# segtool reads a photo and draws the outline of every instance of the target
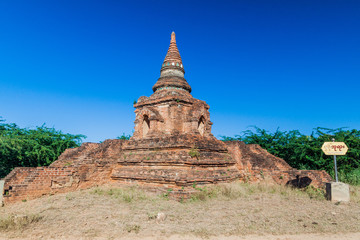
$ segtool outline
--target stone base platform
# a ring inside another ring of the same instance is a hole
[[[326,183],[326,196],[328,200],[336,202],[349,202],[350,200],[350,196],[349,185],[341,182],[329,182],[331,183]]]
[[[242,142],[223,142],[211,137],[207,138],[188,135],[173,136],[153,139],[129,140],[107,140],[101,143],[84,143],[79,148],[68,149],[52,164],[48,167],[24,168],[15,168],[5,179],[4,191],[3,196],[5,204],[18,201],[32,199],[45,195],[72,191],[105,184],[124,185],[135,184],[145,188],[164,193],[168,193],[178,199],[189,197],[195,190],[193,186],[197,186],[237,181],[252,182],[258,182],[262,181],[280,184],[287,184],[297,187],[304,187],[311,185],[318,187],[324,187],[326,182],[333,181],[325,171],[304,171],[291,168],[285,161],[272,155],[257,145],[247,145]]]

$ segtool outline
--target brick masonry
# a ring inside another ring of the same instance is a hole
[[[331,181],[330,175],[323,171],[303,171],[291,168],[285,161],[272,155],[257,145],[247,145],[242,142],[223,142],[216,139],[211,133],[211,125],[209,107],[206,102],[193,98],[191,94],[191,88],[184,77],[185,71],[176,45],[175,34],[172,33],[169,50],[162,65],[160,77],[153,87],[154,93],[149,97],[141,96],[134,105],[135,109],[135,130],[133,136],[130,140],[107,140],[101,143],[84,143],[79,148],[68,149],[53,163],[48,167],[26,168],[15,168],[5,179],[4,191],[3,195],[5,203],[31,199],[50,194],[73,191],[103,184],[125,185],[136,184],[146,188],[158,191],[166,191],[171,188],[174,197],[188,197],[194,190],[193,185],[203,185],[239,181],[255,182],[264,181],[301,187],[312,185],[323,188],[325,182]]]
[[[324,183],[332,181],[326,171],[299,170],[292,168],[283,160],[272,155],[257,145],[247,145],[242,142],[222,142],[218,140],[203,139],[199,137],[195,142],[184,136],[173,137],[167,139],[145,140],[107,140],[102,143],[84,143],[81,147],[67,150],[50,167],[24,168],[15,168],[5,179],[4,203],[8,203],[36,198],[45,195],[72,191],[105,184],[111,184],[120,185],[135,184],[160,191],[165,191],[171,188],[174,194],[186,197],[189,193],[193,192],[193,185],[213,184],[232,181],[255,182],[263,181],[281,184],[289,184],[301,187],[311,184],[316,187],[324,187]],[[189,152],[199,152],[198,156]]]

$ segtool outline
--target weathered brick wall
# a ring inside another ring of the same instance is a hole
[[[239,173],[234,161],[228,153],[224,143],[214,138],[206,138],[187,134],[167,137],[135,140],[131,140],[123,144],[123,154],[117,161],[117,165],[113,170],[111,176],[112,179],[119,182],[135,182],[142,185],[159,187],[161,185],[165,188],[190,190],[193,184],[210,184],[222,182],[229,182],[238,179]]]
[[[324,187],[324,183],[332,181],[331,177],[325,171],[309,170],[298,170],[293,168],[282,159],[275,156],[260,147],[259,145],[253,144],[248,145],[243,142],[237,141],[228,141],[226,144],[231,155],[237,161],[237,165],[241,173],[240,180],[253,182],[260,181],[269,181],[281,184],[287,184],[299,187],[305,187],[309,185],[312,185],[316,187]]]
[[[213,138],[204,138],[197,136],[184,135],[165,138],[134,140],[107,140],[100,144],[94,143],[84,143],[81,147],[67,150],[49,167],[25,168],[15,168],[5,179],[5,192],[4,199],[5,203],[31,199],[47,194],[72,191],[76,189],[89,187],[108,183],[123,184],[139,184],[147,188],[165,191],[169,188],[173,189],[173,193],[181,197],[187,196],[193,191],[192,184],[213,184],[223,182],[230,182],[238,179],[248,182],[266,181],[281,184],[289,184],[302,187],[310,184],[321,188],[325,182],[330,182],[332,178],[324,171],[300,170],[291,168],[285,161],[272,155],[257,145],[250,145],[237,141],[224,143]],[[190,151],[198,151],[198,156],[191,156]]]
[[[80,148],[68,149],[49,167],[42,167],[30,168],[22,167],[16,168],[5,177],[5,183],[4,202],[7,203],[36,198],[48,194],[71,191],[82,188],[86,188],[111,182],[110,175],[116,161],[115,158],[118,157],[121,151],[121,146],[124,140],[108,140],[100,144],[96,143],[83,143]]]
[[[4,195],[4,202],[6,203],[13,202],[21,200],[26,200],[35,198],[46,194],[64,191],[68,191],[75,188],[76,181],[73,176],[75,172],[73,168],[69,167],[61,168],[48,167],[26,168],[22,167],[20,168],[16,168],[5,178]]]

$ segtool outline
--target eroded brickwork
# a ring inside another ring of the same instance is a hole
[[[250,144],[248,145],[243,142],[237,141],[230,141],[226,143],[230,155],[234,158],[237,163],[237,166],[240,171],[240,180],[252,182],[264,181],[273,182],[280,184],[288,184],[297,187],[305,187],[311,184],[312,186],[324,188],[324,183],[332,181],[331,177],[325,171],[307,170],[298,170],[287,164],[284,160],[269,153],[258,145],[254,144]]]
[[[48,167],[26,168],[22,167],[16,168],[5,178],[4,195],[4,202],[6,203],[31,199],[44,195],[72,191],[78,189],[86,188],[107,183],[110,181],[110,175],[116,161],[114,159],[121,150],[121,146],[124,140],[108,140],[100,144],[94,143],[84,143],[80,148],[68,149],[52,164]]]
[[[149,97],[140,97],[135,105],[135,129],[133,137],[129,140],[107,140],[102,143],[84,143],[79,148],[67,149],[50,167],[28,168],[15,168],[5,179],[4,201],[7,203],[39,197],[46,194],[71,191],[78,189],[104,184],[135,184],[159,191],[166,191],[171,188],[174,197],[186,197],[194,191],[193,185],[202,185],[229,182],[237,180],[250,182],[265,181],[302,187],[312,184],[319,187],[332,180],[325,171],[302,171],[291,168],[285,161],[272,155],[257,145],[247,145],[242,142],[223,142],[216,139],[211,133],[211,125],[209,107],[206,102],[193,98],[191,94],[191,88],[184,77],[185,72],[173,32],[171,38],[170,47],[161,68],[160,76],[153,88],[154,93]]]
[[[6,203],[35,198],[44,195],[59,192],[66,188],[67,191],[76,189],[76,181],[79,181],[74,179],[75,170],[69,167],[61,168],[44,167],[30,168],[25,168],[16,168],[5,178],[4,197],[4,202]]]

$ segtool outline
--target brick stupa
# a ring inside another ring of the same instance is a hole
[[[232,181],[240,177],[240,173],[233,158],[229,154],[225,144],[214,137],[211,133],[212,122],[210,121],[209,106],[203,101],[193,98],[191,94],[191,88],[184,77],[185,70],[176,44],[174,31],[171,35],[170,46],[161,68],[160,78],[153,87],[154,93],[149,97],[140,97],[134,107],[136,108],[135,131],[132,138],[123,145],[123,155],[117,160],[118,165],[113,171],[111,176],[113,180],[136,181],[141,183],[162,184],[165,188],[178,189],[198,184],[203,184]]]
[[[185,70],[176,44],[175,33],[172,33],[169,49],[161,68],[160,77],[153,87],[153,94],[149,97],[140,97],[135,105],[135,132],[130,140],[107,140],[102,143],[84,143],[78,148],[68,149],[53,163],[48,167],[26,168],[15,168],[5,179],[5,190],[3,194],[5,203],[34,198],[47,194],[52,194],[58,192],[66,192],[103,184],[113,184],[117,185],[134,184],[160,191],[167,191],[171,188],[171,194],[175,197],[188,197],[190,193],[194,191],[193,185],[214,184],[239,180],[252,182],[257,181],[269,181],[281,184],[290,184],[300,187],[311,184],[317,187],[321,187],[332,178],[324,171],[302,171],[291,168],[285,161],[272,155],[257,145],[247,145],[240,141],[228,142],[223,142],[216,139],[211,133],[212,122],[210,121],[209,106],[203,101],[193,98],[191,94],[191,87],[184,78]]]

